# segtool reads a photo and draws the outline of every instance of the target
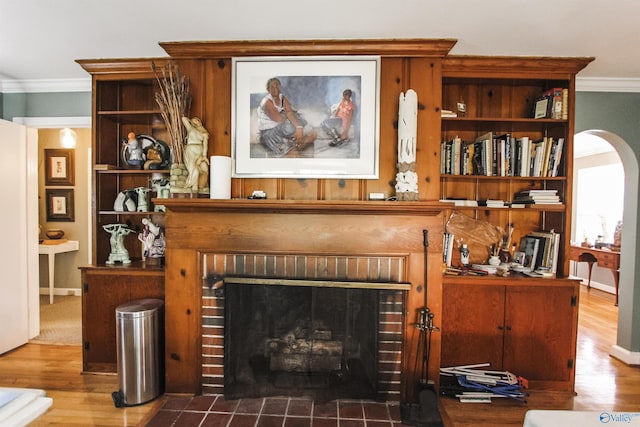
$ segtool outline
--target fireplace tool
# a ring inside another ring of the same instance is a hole
[[[420,377],[418,385],[418,404],[405,404],[401,406],[401,415],[403,424],[411,425],[421,427],[439,427],[443,426],[437,403],[437,397],[433,385],[429,381],[428,367],[429,363],[432,333],[441,331],[438,327],[434,325],[434,313],[425,305],[418,310],[418,319],[414,326],[419,332],[417,351],[414,368],[414,372],[418,372],[418,365],[420,362]],[[424,264],[424,300],[426,305],[427,299],[428,284],[428,230],[423,230]]]

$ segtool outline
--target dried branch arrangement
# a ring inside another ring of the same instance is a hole
[[[159,74],[154,63],[152,63],[152,67],[159,85],[160,91],[155,93],[155,98],[160,108],[162,117],[164,121],[171,140],[170,145],[173,152],[173,161],[176,163],[183,163],[183,149],[186,142],[187,132],[182,123],[182,117],[187,116],[190,108],[191,100],[191,96],[189,92],[190,86],[190,81],[188,77],[181,75],[177,65],[172,62],[168,62],[165,66],[161,68],[161,77]]]

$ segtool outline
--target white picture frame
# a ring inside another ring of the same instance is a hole
[[[379,114],[380,56],[302,56],[298,57],[245,57],[232,59],[232,176],[236,178],[337,178],[376,179],[379,175]],[[299,149],[295,148],[283,155],[274,154],[259,139],[257,107],[267,94],[266,83],[275,76],[281,83],[282,91],[292,106],[318,134],[314,142]],[[331,107],[341,101],[344,89],[351,89],[355,109],[348,141],[332,147],[329,134],[322,125],[325,119],[331,116]]]

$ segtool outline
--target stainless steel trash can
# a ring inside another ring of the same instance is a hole
[[[140,299],[116,307],[117,368],[119,383],[119,391],[113,393],[113,399],[116,407],[139,405],[152,400],[162,394],[164,381],[164,302],[159,299]]]

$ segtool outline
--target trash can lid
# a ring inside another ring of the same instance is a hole
[[[116,314],[120,317],[142,317],[150,315],[153,312],[157,310],[164,305],[163,300],[159,299],[147,298],[149,299],[141,299],[128,302],[121,305],[116,308]]]

